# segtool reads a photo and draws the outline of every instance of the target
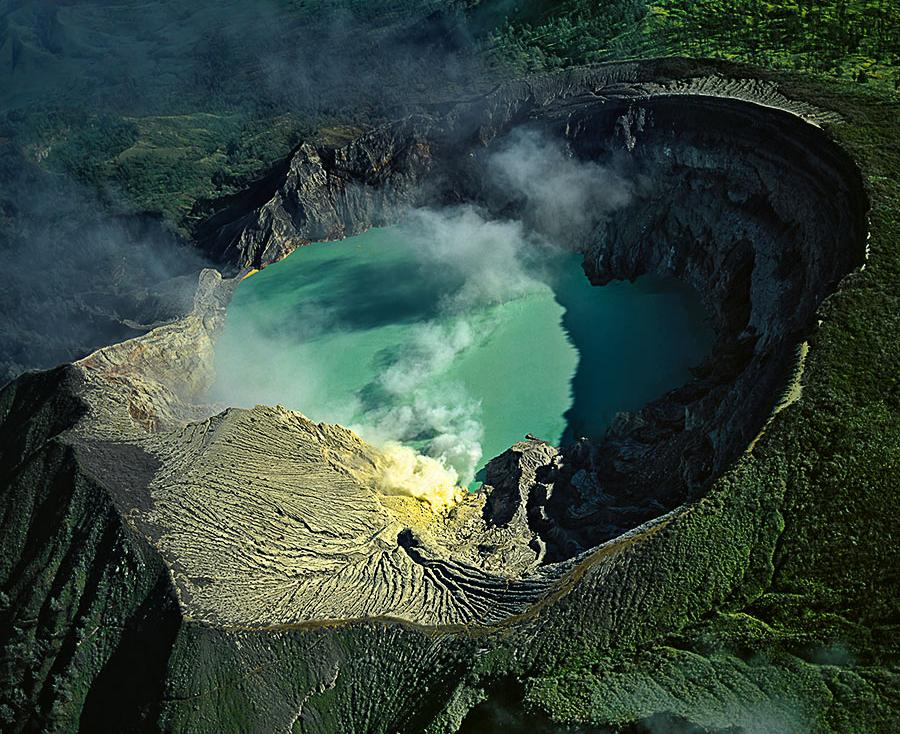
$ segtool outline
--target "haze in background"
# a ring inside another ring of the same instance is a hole
[[[484,74],[455,5],[436,2],[296,2],[292,0],[160,2],[86,0],[72,3],[23,1],[0,7],[0,248],[6,271],[0,302],[0,384],[27,369],[46,368],[146,330],[146,326],[181,314],[188,306],[202,260],[187,243],[192,226],[215,208],[215,198],[240,191],[301,140],[329,128],[328,136],[351,135],[360,128],[403,113],[407,105],[455,94],[482,79]]]
[[[221,109],[240,110],[250,105],[307,111],[378,103],[403,104],[419,92],[432,97],[436,87],[471,81],[484,71],[471,52],[473,47],[459,3],[421,0],[370,3],[353,0],[254,0],[198,0],[193,3],[85,0],[73,3],[26,2],[11,3],[0,18],[0,108],[9,109],[37,103],[83,107],[99,112],[125,112],[131,114],[181,114]]]
[[[50,367],[82,356],[103,345],[139,335],[152,327],[189,311],[201,267],[210,265],[199,252],[182,241],[171,227],[157,217],[114,215],[104,208],[92,191],[64,176],[50,175],[32,167],[8,173],[10,186],[22,194],[7,206],[0,223],[0,256],[4,268],[0,299],[0,386],[25,370]]]

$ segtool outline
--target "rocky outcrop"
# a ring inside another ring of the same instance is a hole
[[[205,248],[218,261],[248,267],[262,267],[285,256],[298,247],[316,241],[339,239],[359,233],[376,222],[394,220],[421,197],[420,184],[433,162],[433,121],[423,117],[411,117],[374,135],[366,135],[342,148],[334,149],[303,144],[292,155],[286,170],[280,168],[268,179],[256,185],[267,198],[258,208],[245,211],[246,200],[242,198],[204,224],[196,236],[208,239]]]
[[[677,274],[701,291],[717,331],[716,359],[701,367],[695,380],[634,414],[621,416],[604,439],[559,449],[529,439],[492,461],[484,490],[441,517],[412,498],[382,495],[372,478],[379,451],[339,426],[320,425],[285,409],[221,410],[203,404],[213,347],[235,281],[205,270],[189,315],[53,373],[23,377],[0,393],[0,417],[4,559],[5,660],[17,685],[7,692],[17,731],[47,726],[119,729],[290,731],[425,731],[448,701],[473,702],[472,681],[551,666],[583,652],[643,645],[720,605],[739,586],[771,575],[772,554],[783,525],[776,506],[785,489],[784,473],[748,465],[721,475],[760,431],[794,363],[793,353],[840,277],[862,260],[865,204],[858,173],[837,147],[797,113],[752,102],[760,88],[662,79],[656,66],[628,64],[515,82],[435,116],[417,115],[336,149],[301,146],[276,176],[242,200],[256,202],[250,210],[224,209],[202,232],[207,249],[236,270],[268,264],[310,240],[341,237],[397,218],[408,205],[472,201],[495,213],[516,214],[518,206],[484,183],[484,156],[497,139],[516,125],[532,124],[566,141],[573,155],[626,167],[642,184],[626,209],[594,218],[583,242],[586,274],[596,283],[653,272]],[[141,694],[114,701],[115,679],[128,675]]]

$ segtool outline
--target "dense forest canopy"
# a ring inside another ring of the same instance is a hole
[[[662,0],[587,3],[580,0],[557,3],[518,3],[502,20],[491,18],[498,26],[489,33],[492,52],[525,68],[551,68],[570,64],[629,58],[679,54],[746,61],[773,67],[826,73],[832,75],[896,85],[900,55],[900,27],[896,5],[889,0]]]

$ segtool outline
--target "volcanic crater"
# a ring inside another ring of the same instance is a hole
[[[751,445],[774,413],[799,394],[806,338],[816,326],[818,308],[846,274],[864,263],[867,201],[855,164],[818,128],[817,111],[794,104],[763,84],[711,78],[660,81],[638,66],[621,65],[508,83],[485,95],[375,129],[339,148],[302,145],[268,177],[224,206],[195,233],[204,248],[222,263],[222,273],[204,270],[190,313],[141,337],[100,350],[69,367],[13,382],[1,399],[5,459],[32,466],[41,452],[44,469],[106,508],[102,521],[115,528],[133,573],[151,576],[161,560],[181,617],[228,629],[284,628],[293,625],[383,617],[431,627],[518,625],[539,609],[557,621],[578,614],[580,597],[612,597],[624,613],[638,602],[621,600],[616,585],[624,573],[666,573],[665,564],[683,552],[700,570],[722,546],[697,542],[671,553],[659,545],[678,542],[672,527],[691,523],[695,504]],[[641,409],[618,417],[604,437],[561,447],[525,440],[489,462],[484,489],[438,516],[412,498],[382,495],[371,481],[382,454],[342,426],[318,424],[280,407],[218,410],[204,401],[212,376],[212,357],[229,299],[241,277],[312,241],[336,239],[395,222],[412,207],[473,203],[496,216],[529,218],[525,204],[485,181],[484,160],[503,135],[524,126],[563,143],[573,157],[622,168],[641,183],[626,206],[594,216],[577,242],[586,276],[596,285],[650,273],[680,278],[699,292],[716,331],[715,355],[699,367],[693,380]],[[27,468],[12,481],[29,484]]]

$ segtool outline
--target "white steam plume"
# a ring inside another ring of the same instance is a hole
[[[628,204],[634,193],[634,182],[612,168],[576,158],[561,141],[549,140],[537,130],[518,128],[510,133],[488,160],[488,175],[494,184],[524,202],[523,218],[530,225],[561,246],[581,245],[607,214]]]
[[[400,236],[415,244],[408,276],[436,284],[425,292],[443,293],[434,319],[411,326],[408,337],[358,394],[354,405],[339,404],[330,396],[311,396],[306,404],[281,399],[296,409],[309,411],[309,405],[323,406],[313,418],[341,422],[383,449],[385,458],[379,469],[378,486],[387,493],[412,495],[440,509],[457,496],[455,486],[470,483],[482,462],[483,429],[480,402],[461,386],[440,378],[460,355],[483,342],[495,326],[491,307],[544,288],[549,271],[551,242],[586,234],[612,210],[627,203],[631,195],[631,185],[619,175],[599,165],[574,159],[562,144],[546,140],[533,132],[516,132],[487,159],[487,176],[521,205],[522,220],[495,220],[474,206],[460,206],[441,210],[421,209],[410,212],[400,229]],[[314,389],[319,382],[316,366],[306,362],[300,375],[295,369],[279,375],[266,374],[268,401],[283,385],[286,395],[296,395],[298,382]],[[314,310],[302,331],[307,339],[340,327],[338,319]],[[227,399],[253,405],[254,380],[235,380],[237,391]],[[252,352],[279,350],[281,345],[274,343],[254,348]],[[424,457],[402,445],[421,445]],[[231,367],[220,363],[220,370],[227,374]],[[448,292],[446,282],[457,284]]]

